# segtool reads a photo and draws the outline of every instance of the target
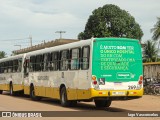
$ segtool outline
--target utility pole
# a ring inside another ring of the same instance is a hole
[[[59,33],[60,34],[60,38],[58,39],[62,39],[62,33],[66,33],[66,31],[57,31],[54,33]]]
[[[30,47],[32,47],[32,36],[31,35],[29,36],[30,42]]]

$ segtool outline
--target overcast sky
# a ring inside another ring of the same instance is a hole
[[[146,40],[151,39],[152,35],[150,32],[150,30],[154,25],[157,21],[157,17],[160,17],[160,0],[0,0],[0,51],[5,51],[9,55],[14,50],[19,49],[19,47],[13,45],[20,45],[24,48],[29,46],[29,40],[28,38],[31,34],[33,38],[33,44],[42,43],[43,39],[47,41],[52,40],[59,38],[59,34],[55,33],[57,31],[62,30],[67,32],[62,36],[63,38],[76,39],[78,34],[79,33],[84,30],[85,25],[90,14],[91,15],[93,10],[106,4],[114,4],[118,6],[122,9],[128,11],[135,19],[137,23],[139,23],[144,34],[142,41]],[[13,40],[15,39],[24,39],[22,40]]]

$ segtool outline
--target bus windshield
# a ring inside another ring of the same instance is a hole
[[[140,76],[142,75],[142,61],[141,48],[138,40],[129,39],[125,38],[95,38],[94,42],[93,40],[93,44],[92,71],[92,75],[95,75],[97,79],[100,79],[105,82],[121,82],[138,81]]]

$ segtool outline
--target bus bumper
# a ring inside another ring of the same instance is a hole
[[[139,98],[143,96],[143,88],[142,88],[139,90],[96,90],[92,88],[91,91],[91,98],[97,99],[100,98],[106,99],[117,100],[126,100]]]

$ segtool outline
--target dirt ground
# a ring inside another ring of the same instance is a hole
[[[30,100],[29,96],[11,96],[7,93],[2,94],[4,95],[0,95],[0,111],[73,111],[73,115],[74,113],[74,111],[89,111],[93,112],[93,114],[100,112],[106,112],[106,114],[111,113],[117,115],[118,112],[125,112],[129,113],[141,111],[160,111],[160,96],[146,95],[145,94],[142,98],[133,100],[125,101],[113,101],[111,106],[110,107],[106,109],[106,108],[98,110],[95,107],[93,102],[86,103],[84,102],[80,102],[76,107],[70,108],[65,108],[60,105],[59,101],[51,100],[53,99],[44,98],[43,100],[39,101],[34,101]],[[52,117],[43,118],[39,118],[37,119],[44,120],[56,119],[75,120],[75,119],[78,120],[85,119],[90,120],[99,119],[104,120],[102,119],[123,120],[151,120],[160,120],[160,117],[147,117],[149,118],[143,117],[144,118],[138,117],[134,118],[128,117],[120,117],[117,116],[113,117],[68,117],[61,117],[55,118],[57,117],[51,118]],[[0,118],[0,120],[6,119],[17,120],[22,119],[22,118]],[[27,119],[28,120],[33,119],[35,118],[23,118],[24,119],[23,120]]]

